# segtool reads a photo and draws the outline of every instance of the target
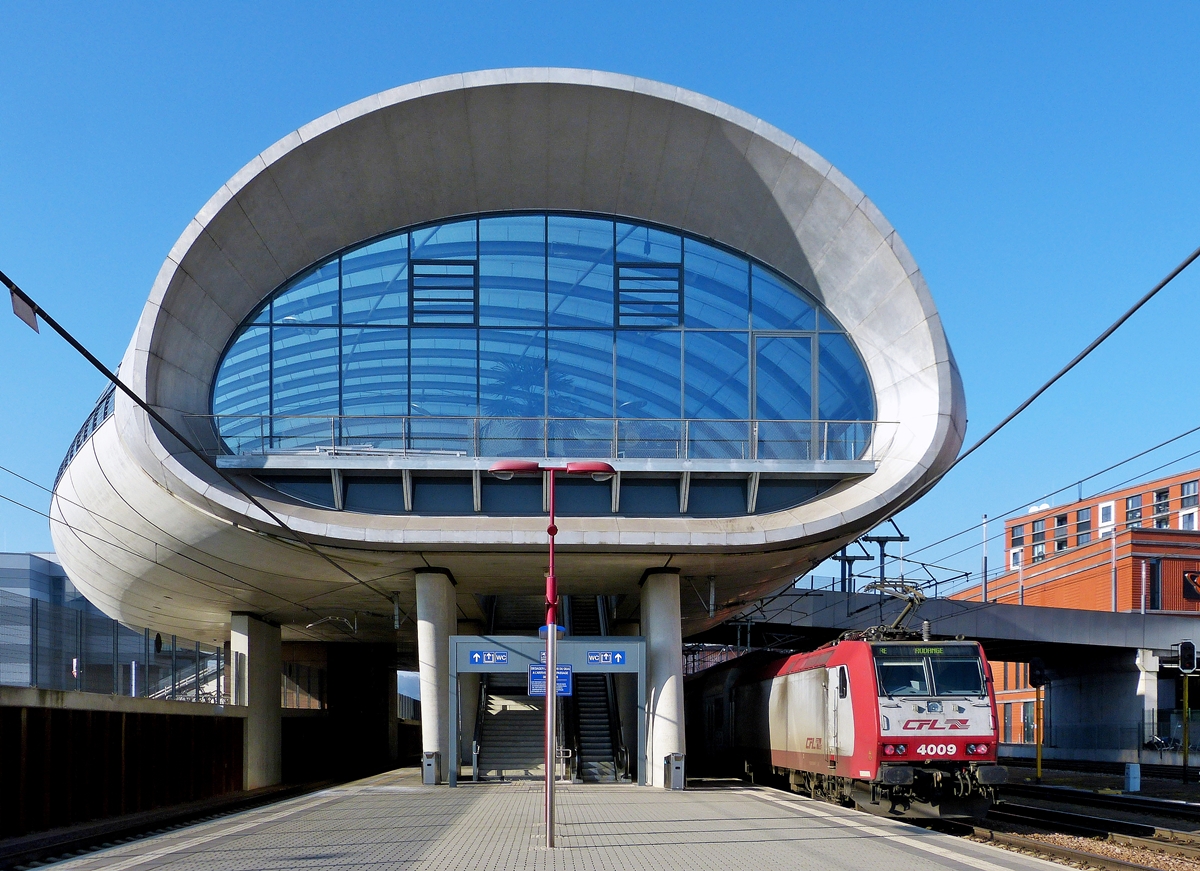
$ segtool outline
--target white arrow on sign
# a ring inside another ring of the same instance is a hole
[[[472,660],[477,663],[479,662],[480,658],[480,654],[477,652],[472,655]]]
[[[624,660],[624,656],[623,652],[614,652],[613,659],[615,664],[622,664]]]

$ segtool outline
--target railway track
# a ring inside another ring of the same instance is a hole
[[[1111,819],[1002,801],[995,804],[987,816],[989,821],[1019,825],[1040,830],[1102,839],[1117,845],[1200,862],[1200,835],[1143,823]]]
[[[1003,786],[1003,794],[1067,803],[1087,807],[1114,809],[1178,818],[1200,823],[1200,803],[1122,794],[1106,794],[1068,787],[1014,783]]]

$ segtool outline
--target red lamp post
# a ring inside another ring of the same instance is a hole
[[[558,531],[555,521],[555,475],[560,472],[571,475],[590,475],[597,481],[607,480],[615,474],[615,469],[608,462],[596,461],[569,462],[559,466],[544,465],[534,461],[509,460],[495,463],[489,469],[489,473],[502,480],[508,480],[517,475],[549,473],[548,490],[549,521],[547,531],[549,538],[549,559],[546,580],[546,701],[545,724],[545,800],[546,846],[552,849],[555,845],[554,786],[557,751],[556,743],[557,663],[556,655],[558,595],[555,568],[555,538]]]

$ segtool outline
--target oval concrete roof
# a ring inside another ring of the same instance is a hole
[[[835,167],[792,137],[761,120],[700,94],[648,80],[587,70],[533,68],[488,71],[442,77],[386,91],[329,113],[281,139],[240,170],[206,203],[174,246],[157,278],[120,371],[146,399],[185,426],[188,414],[208,414],[211,385],[221,354],[242,320],[283,281],[342,248],[401,227],[463,214],[520,209],[598,212],[657,222],[715,240],[768,263],[812,292],[851,334],[871,374],[881,422],[872,452],[879,461],[877,473],[804,506],[734,524],[759,542],[835,533],[850,522],[881,518],[928,486],[956,455],[965,433],[965,407],[961,382],[929,291],[905,245],[875,206]],[[176,491],[181,483],[213,508],[258,514],[214,476],[166,446],[136,407],[120,397],[117,412],[125,445],[160,482]],[[713,522],[666,518],[654,524],[680,530]],[[329,527],[314,520],[309,531],[321,535]]]

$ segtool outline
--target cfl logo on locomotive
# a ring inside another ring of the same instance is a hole
[[[908,719],[902,726],[902,730],[915,731],[925,730],[934,731],[963,730],[969,728],[969,719],[948,719],[941,725],[937,719]]]
[[[806,749],[814,749],[818,750],[822,749],[822,738],[818,737],[808,737],[806,741]]]

